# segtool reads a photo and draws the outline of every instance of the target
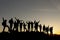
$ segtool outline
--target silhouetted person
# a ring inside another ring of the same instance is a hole
[[[3,21],[2,23],[3,27],[3,33],[5,29],[7,26],[9,31],[9,26],[7,24],[7,20],[3,18],[2,17]]]
[[[16,31],[18,31],[18,27],[20,23],[20,20],[15,17],[15,18],[17,22],[16,27]]]
[[[28,31],[30,31],[30,26],[31,22],[29,21],[30,22],[25,22],[28,24],[27,28],[28,26]]]
[[[47,29],[46,30],[46,31],[48,35],[49,30],[49,26],[45,28]]]
[[[39,26],[40,30],[41,33],[42,27],[41,23]]]
[[[23,20],[20,20],[20,32],[22,32],[23,22]]]
[[[33,31],[33,26],[34,24],[31,20],[31,31]]]
[[[43,25],[43,32],[45,32],[45,25]]]
[[[17,31],[17,22],[15,20],[14,25],[14,26],[13,30],[16,31]]]
[[[9,21],[10,26],[10,30],[12,30],[13,24],[13,19],[12,17]]]
[[[35,27],[35,31],[38,31],[38,25],[39,21],[37,22],[36,23],[36,19],[34,22],[35,26],[33,27]]]
[[[26,32],[24,31],[28,29],[26,29],[26,25],[23,21],[24,32]]]
[[[53,34],[53,27],[50,27],[50,34]]]

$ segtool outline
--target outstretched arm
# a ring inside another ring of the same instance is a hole
[[[15,19],[17,20],[16,16]]]

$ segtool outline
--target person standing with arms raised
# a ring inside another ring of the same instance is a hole
[[[30,33],[30,28],[31,22],[29,21],[25,23],[29,24],[28,25],[27,28],[28,26],[28,30]]]
[[[12,31],[13,23],[13,19],[12,17],[9,21],[10,27],[11,32]]]
[[[38,31],[38,27],[39,25],[38,24],[40,21],[37,22],[36,20],[34,21],[35,27],[34,25],[36,33]]]
[[[7,24],[7,20],[3,18],[2,17],[3,21],[2,24],[3,28],[3,32],[4,32],[6,27],[8,27],[8,31],[9,30],[9,26]]]

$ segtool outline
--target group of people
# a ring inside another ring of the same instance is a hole
[[[38,30],[38,26],[40,30],[40,33],[43,29],[43,32],[47,32],[47,35],[49,31],[52,35],[53,31],[53,27],[48,28],[50,27],[48,26],[47,28],[44,24],[43,26],[40,24],[38,23],[41,21],[36,21],[36,19],[33,23],[33,21],[29,21],[25,23],[24,22],[23,20],[20,20],[15,17],[16,21],[13,21],[13,18],[12,18],[8,21],[10,25],[8,26],[7,24],[7,20],[3,18],[2,17],[3,21],[2,23],[3,27],[3,33],[6,27],[7,27],[9,28],[7,29],[11,32],[12,31],[17,31],[18,33],[18,27],[20,27],[20,32],[22,32],[22,28],[24,28],[24,32],[25,30],[30,32],[30,29],[31,29],[32,32],[35,27],[35,30],[33,31],[37,32]],[[31,27],[32,28],[30,28],[30,27]]]

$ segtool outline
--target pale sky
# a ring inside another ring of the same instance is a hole
[[[27,20],[40,20],[42,22],[39,22],[43,25],[44,23],[46,26],[51,25],[49,26],[53,26],[54,30],[55,35],[56,34],[60,34],[60,0],[0,0],[0,31],[2,28],[1,24],[2,20],[2,17],[4,17],[8,20],[13,17],[14,18],[15,17],[19,17],[19,19],[22,19],[26,21]]]

